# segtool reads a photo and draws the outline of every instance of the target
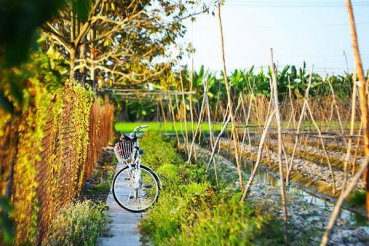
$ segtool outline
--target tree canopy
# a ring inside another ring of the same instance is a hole
[[[85,77],[93,80],[97,79],[101,83],[136,84],[143,83],[154,79],[164,71],[170,68],[172,64],[167,58],[165,63],[164,58],[168,56],[170,47],[176,43],[177,38],[182,37],[186,30],[183,21],[209,9],[203,1],[179,0],[173,1],[161,0],[125,1],[109,0],[94,0],[86,4],[89,13],[83,18],[78,18],[75,12],[73,2],[68,2],[67,6],[41,28],[49,35],[48,49],[54,49],[70,62],[70,79],[81,73]],[[170,57],[172,61],[178,57]]]

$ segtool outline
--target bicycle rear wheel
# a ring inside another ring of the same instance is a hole
[[[113,182],[112,189],[113,196],[116,202],[123,208],[131,212],[139,213],[145,211],[157,201],[159,194],[159,179],[153,171],[144,165],[140,165],[140,170],[136,170],[134,164],[131,168],[127,166],[120,170],[114,178]]]

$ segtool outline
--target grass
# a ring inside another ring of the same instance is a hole
[[[283,243],[282,221],[271,214],[268,207],[256,207],[248,202],[240,203],[241,191],[230,192],[225,188],[217,187],[206,179],[205,167],[202,163],[187,165],[173,146],[172,140],[165,140],[162,135],[154,132],[148,132],[142,139],[140,144],[145,151],[142,162],[155,169],[162,181],[165,188],[161,193],[158,203],[148,211],[140,224],[140,229],[144,236],[149,238],[152,245],[274,245],[279,245]]]
[[[133,131],[135,127],[142,125],[148,125],[149,127],[143,130],[146,131],[151,131],[164,132],[173,133],[175,132],[174,123],[172,122],[167,122],[165,125],[164,122],[116,122],[114,125],[115,130],[119,132],[123,132],[126,133],[131,132]],[[208,123],[202,123],[201,126],[202,131],[208,132],[210,131]],[[213,125],[213,130],[218,131],[222,130],[221,129],[221,123],[217,123]],[[176,127],[178,132],[182,131],[181,130],[181,124],[180,122],[176,122]],[[191,122],[187,122],[187,128],[188,132],[191,132]],[[194,124],[194,130],[196,130],[197,124],[198,123]],[[183,122],[182,126],[183,132],[184,130],[184,124]]]
[[[174,133],[175,131],[173,122],[167,122],[166,124],[163,122],[116,122],[114,126],[115,130],[119,132],[126,132],[124,133],[132,132],[135,127],[142,125],[149,125],[149,128],[145,129],[146,130],[162,132]],[[330,130],[340,130],[340,126],[338,122],[326,123],[328,122],[318,122],[317,123],[323,131],[325,129],[330,125]],[[315,131],[315,129],[310,121],[305,121],[303,125],[301,130],[311,130]],[[208,123],[201,123],[201,130],[207,133],[210,131]],[[213,131],[220,131],[222,127],[222,123],[214,123],[213,126]],[[184,131],[185,124],[182,122],[182,129],[180,121],[175,123],[178,132],[182,130]],[[192,129],[191,122],[187,122],[187,129],[190,133]],[[282,127],[287,127],[289,121],[282,121]],[[258,126],[257,122],[250,122],[249,126]],[[243,128],[243,124],[236,123],[239,129]],[[345,123],[343,127],[347,129],[351,126]],[[231,123],[229,123],[226,129],[231,130]],[[249,129],[252,132],[258,129],[253,127]],[[359,127],[359,123],[355,123],[355,129]],[[194,123],[194,131],[196,128],[198,123]],[[271,127],[276,127],[276,124],[271,124]],[[289,127],[292,128],[292,123]],[[264,123],[260,124],[263,125]]]
[[[97,204],[87,200],[82,202],[76,202],[68,206],[61,209],[57,216],[53,219],[43,244],[48,245],[95,245],[98,239],[107,229],[108,216],[105,211],[105,204],[101,203]]]

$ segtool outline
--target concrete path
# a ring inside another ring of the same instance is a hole
[[[110,192],[107,198],[106,205],[109,208],[108,213],[111,217],[112,221],[109,225],[111,228],[110,233],[110,237],[99,238],[97,245],[102,246],[135,246],[143,244],[140,241],[141,236],[138,230],[137,225],[142,215],[141,213],[132,213],[127,211],[119,206],[115,201],[111,191]],[[122,164],[118,164],[116,169],[115,174],[122,168]]]

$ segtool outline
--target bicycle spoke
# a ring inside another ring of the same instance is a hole
[[[143,211],[150,207],[156,200],[158,196],[159,192],[159,188],[158,183],[152,172],[141,167],[140,171],[135,169],[131,171],[127,167],[126,169],[121,170],[115,178],[113,184],[113,191],[115,200],[124,208],[130,211],[134,212],[138,212]]]

